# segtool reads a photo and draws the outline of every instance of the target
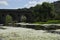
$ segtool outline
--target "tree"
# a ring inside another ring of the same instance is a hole
[[[21,22],[26,22],[26,16],[22,15],[21,18]]]
[[[12,17],[9,15],[6,16],[5,25],[7,25],[8,27],[9,23],[12,23]]]
[[[41,17],[40,19],[41,14],[40,10],[41,12],[41,5],[37,4],[36,6],[32,8],[32,12],[34,15],[34,21],[40,21]]]
[[[46,2],[45,1],[42,5],[43,9],[42,14],[43,12],[43,19],[46,21],[52,18],[54,10],[54,8],[53,4]]]
[[[43,2],[42,5],[38,4],[34,7],[30,8],[31,9],[33,14],[34,14],[34,18],[36,19],[33,20],[38,21],[46,21],[50,19],[53,19],[54,17],[54,5],[50,3],[46,2]]]

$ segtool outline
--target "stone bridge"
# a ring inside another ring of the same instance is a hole
[[[22,15],[26,16],[27,20],[26,18],[26,22],[31,22],[32,18],[32,16],[33,16],[31,11],[27,11],[19,9],[0,9],[0,24],[4,23],[5,21],[6,15],[8,15],[12,16],[13,20],[15,20],[19,22],[21,22],[21,20],[20,20]]]

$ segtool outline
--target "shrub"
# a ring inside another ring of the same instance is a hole
[[[11,24],[12,22],[12,17],[9,15],[6,16],[5,25],[8,26],[10,22]]]
[[[26,22],[26,16],[22,15],[21,18],[21,22]]]

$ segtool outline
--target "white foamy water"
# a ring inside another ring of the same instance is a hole
[[[8,28],[3,30],[4,29],[0,29],[0,39],[5,40],[60,40],[60,35],[58,34],[48,33],[42,30],[37,30],[24,28],[17,27],[19,28],[15,27],[6,27],[4,28]]]

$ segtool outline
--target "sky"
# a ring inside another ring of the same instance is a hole
[[[50,3],[58,0],[0,0],[0,9],[13,9],[24,8],[28,8],[33,7],[37,4],[42,4],[44,2],[50,2]]]

